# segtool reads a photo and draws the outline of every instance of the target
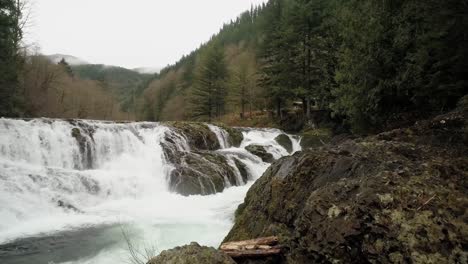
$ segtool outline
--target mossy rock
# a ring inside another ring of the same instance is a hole
[[[167,122],[166,124],[174,129],[187,138],[189,144],[192,149],[205,150],[216,150],[220,148],[219,142],[216,136],[209,128],[205,123],[195,122]]]
[[[285,134],[281,134],[275,138],[275,141],[279,144],[284,148],[286,149],[288,153],[292,153],[293,149],[293,144],[290,138]]]
[[[79,129],[77,128],[73,128],[72,131],[71,135],[73,135],[71,136],[78,140],[81,138],[81,133]]]
[[[236,177],[232,167],[227,162],[226,158],[223,156],[214,152],[196,152],[192,153],[185,153],[180,158],[178,164],[174,164],[175,168],[172,172],[169,179],[169,183],[171,190],[185,196],[194,195],[209,195],[223,191],[226,186],[226,178],[230,185],[236,185]]]
[[[216,248],[201,246],[194,242],[190,243],[192,244],[181,247],[177,247],[173,249],[164,251],[158,256],[150,260],[147,264],[236,264],[233,259],[221,251],[214,249]]]
[[[439,116],[427,121],[421,121],[411,127],[364,138],[348,139],[337,144],[328,144],[322,148],[308,149],[275,162],[249,190],[243,204],[236,210],[234,226],[224,241],[234,241],[274,235],[279,236],[280,242],[284,247],[282,264],[311,263],[467,263],[468,255],[466,248],[468,232],[465,219],[468,202],[467,170],[468,166],[468,151],[459,132],[467,125],[466,116],[459,113],[452,113]],[[252,260],[252,264],[261,264],[262,260]],[[437,135],[443,135],[444,142]]]
[[[236,166],[239,171],[244,182],[245,183],[247,183],[249,179],[249,175],[248,170],[246,165],[236,158],[234,158],[234,161]]]
[[[252,144],[248,146],[245,149],[254,155],[255,155],[261,158],[263,162],[271,163],[275,160],[272,154],[267,152],[264,146]]]
[[[308,130],[302,133],[301,136],[302,138],[300,144],[303,149],[320,147],[330,142],[332,138],[332,132],[328,129],[311,129],[313,130]]]
[[[225,130],[229,135],[229,142],[231,146],[235,147],[239,147],[241,144],[244,138],[242,133],[240,129],[227,126],[221,123],[217,123],[213,124]]]

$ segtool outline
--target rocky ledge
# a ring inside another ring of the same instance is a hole
[[[170,250],[163,251],[160,255],[150,260],[147,264],[236,264],[230,257],[223,253],[213,248],[207,247],[203,247],[194,242],[189,245],[175,248]]]
[[[467,263],[468,259],[468,124],[465,111],[458,111],[436,117],[430,120],[419,122],[409,128],[395,130],[366,138],[346,140],[338,145],[328,145],[283,158],[273,164],[249,191],[244,203],[236,211],[235,224],[224,241],[233,241],[273,235],[278,236],[285,247],[283,256],[276,259],[249,259],[238,263],[423,263]]]
[[[249,176],[242,162],[237,159],[230,165],[226,157],[220,153],[215,151],[221,148],[219,141],[215,133],[205,123],[187,122],[169,122],[165,124],[171,128],[166,134],[164,142],[162,144],[164,154],[166,158],[174,167],[169,177],[169,185],[173,191],[183,195],[207,195],[222,192],[227,185],[234,186],[244,185],[248,180]],[[223,127],[227,134],[227,140],[230,146],[239,146],[243,138],[242,132],[235,129]],[[240,173],[241,177],[235,174]]]

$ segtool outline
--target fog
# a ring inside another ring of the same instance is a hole
[[[28,28],[27,41],[38,45],[43,54],[53,54],[57,53],[72,55],[83,59],[91,63],[98,63],[121,66],[129,68],[144,67],[159,67],[176,62],[182,55],[187,54],[209,39],[211,35],[217,33],[224,23],[236,18],[243,11],[250,9],[251,5],[258,5],[267,0],[202,0],[196,1],[170,0],[62,0],[32,0],[31,26]]]

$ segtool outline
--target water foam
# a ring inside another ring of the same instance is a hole
[[[210,129],[217,135],[221,148],[218,152],[224,155],[236,173],[238,186],[228,188],[224,192],[213,195],[184,197],[170,192],[166,181],[172,167],[165,159],[161,145],[168,133],[180,151],[191,151],[186,138],[157,123],[140,123],[120,124],[95,121],[70,121],[42,119],[26,121],[22,120],[0,119],[0,245],[21,238],[50,235],[62,231],[77,230],[93,226],[112,225],[128,225],[133,231],[132,235],[134,239],[156,245],[161,250],[195,241],[212,246],[217,246],[232,225],[234,211],[243,200],[248,189],[270,165],[245,150],[245,146],[253,143],[263,145],[277,158],[290,154],[273,139],[282,131],[278,130],[247,130],[243,132],[244,140],[240,148],[229,147],[228,135],[223,129],[210,125]],[[87,256],[72,263],[114,263],[116,256],[125,257],[127,253],[122,249],[124,245],[118,243],[106,248],[97,255]],[[249,174],[248,183],[244,182],[235,164],[236,160],[244,164]],[[294,139],[294,151],[300,150],[298,142]],[[122,235],[116,232],[115,236]]]

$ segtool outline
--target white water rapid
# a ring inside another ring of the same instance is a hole
[[[25,263],[99,263],[105,264],[126,262],[129,255],[124,239],[123,232],[134,242],[136,247],[155,247],[156,252],[195,241],[201,244],[217,247],[232,226],[234,211],[243,200],[248,189],[270,165],[243,149],[250,144],[262,145],[277,158],[290,154],[273,139],[283,132],[273,129],[257,130],[253,129],[243,130],[244,140],[239,148],[230,146],[227,132],[217,126],[209,125],[210,130],[216,134],[221,148],[217,152],[225,156],[236,175],[236,186],[232,186],[217,194],[205,196],[197,195],[185,197],[169,191],[168,176],[174,167],[166,161],[161,143],[166,133],[171,132],[171,128],[157,123],[134,123],[122,124],[94,121],[69,121],[45,119],[24,120],[0,119],[0,264]],[[250,181],[245,184],[239,170],[235,164],[235,160],[241,161],[249,171]],[[181,150],[189,151],[189,146],[181,135],[176,143]],[[298,139],[291,136],[294,152],[300,150]]]

